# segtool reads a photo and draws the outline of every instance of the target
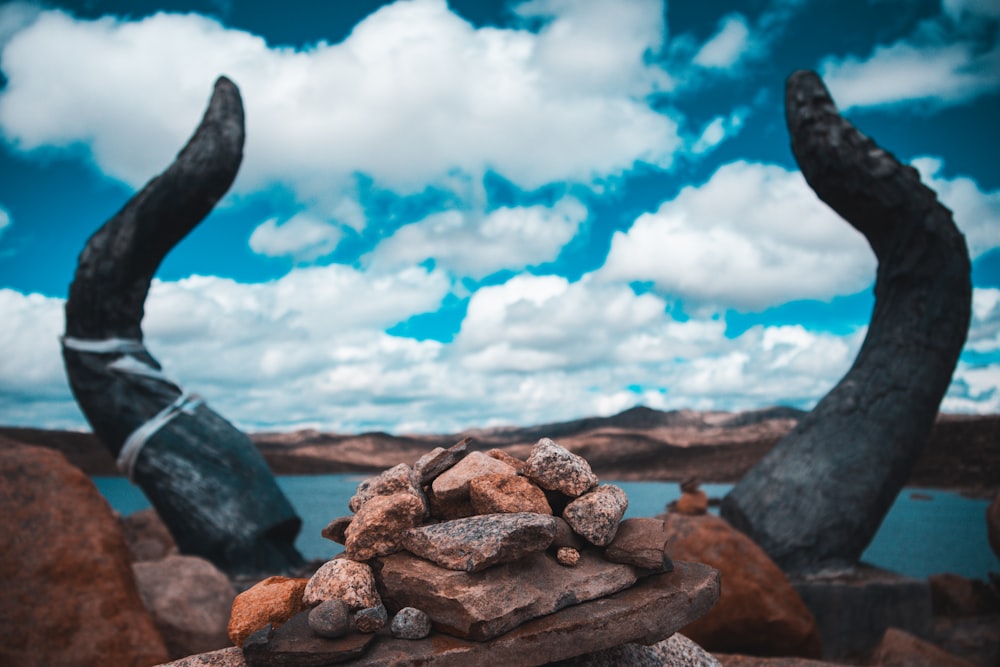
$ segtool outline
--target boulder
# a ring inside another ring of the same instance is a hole
[[[614,485],[602,485],[580,496],[567,505],[563,511],[562,516],[574,531],[596,546],[604,546],[610,543],[615,536],[622,518],[628,506],[628,497],[622,489]]]
[[[577,497],[598,485],[598,479],[585,459],[567,450],[548,438],[541,438],[532,449],[522,473],[545,490],[556,491],[570,497]]]
[[[673,559],[700,561],[720,570],[723,583],[719,603],[706,615],[685,628],[685,634],[710,651],[759,655],[778,655],[817,658],[821,656],[821,640],[815,619],[783,572],[757,545],[722,519],[710,514],[694,516],[669,513],[661,516],[668,539],[668,555]]]
[[[179,553],[178,547],[168,529],[160,518],[155,509],[148,508],[120,518],[123,534],[133,562],[157,560]]]
[[[0,566],[0,626],[3,636],[0,646],[0,664],[28,667],[146,666],[167,661],[167,649],[136,588],[127,547],[117,518],[89,478],[57,452],[0,438]]]
[[[932,644],[897,628],[889,628],[872,654],[869,664],[878,667],[974,667],[975,664],[952,655]]]
[[[307,606],[314,606],[328,599],[339,599],[346,603],[352,611],[376,606],[381,603],[371,569],[367,564],[350,560],[346,558],[336,558],[322,565],[310,579],[303,593],[303,603]]]
[[[550,515],[552,511],[543,491],[524,477],[505,474],[493,474],[474,478],[470,483],[470,501],[475,513],[483,514],[529,512]]]
[[[534,552],[546,550],[551,543],[556,533],[555,518],[550,515],[523,513],[481,515],[414,528],[407,532],[403,542],[406,550],[447,569],[477,572],[497,564],[517,560]]]
[[[228,625],[228,634],[234,645],[241,646],[254,633],[267,626],[279,627],[304,609],[303,594],[309,580],[302,578],[291,578],[280,576],[272,576],[261,581],[238,595],[234,600]]]
[[[345,531],[345,552],[351,560],[366,561],[377,555],[386,555],[401,549],[401,539],[407,530],[416,526],[424,515],[425,505],[421,500],[408,492],[404,492],[391,495],[376,496],[365,502]]]
[[[223,648],[232,645],[226,632],[231,609],[236,593],[227,576],[206,559],[194,556],[172,555],[159,560],[134,563],[133,570],[140,595],[162,636],[172,659]]]

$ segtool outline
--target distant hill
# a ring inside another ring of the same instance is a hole
[[[473,437],[473,449],[501,448],[524,459],[534,443],[545,436],[586,457],[601,478],[679,480],[694,476],[704,481],[735,482],[806,414],[790,407],[773,407],[755,411],[731,412],[679,410],[666,412],[638,406],[609,417],[595,417],[533,426],[472,429],[461,433],[438,435],[394,435],[378,432],[349,435],[306,430],[287,433],[257,433],[249,435],[276,474],[307,474],[378,471],[401,462],[411,463],[434,446],[448,446],[464,437]],[[1000,415],[943,415],[938,418],[926,448],[909,481],[912,486],[964,489],[981,494],[1000,488]],[[93,434],[0,426],[0,448],[13,441],[46,446],[63,452],[72,463],[92,475],[117,475],[112,457]]]

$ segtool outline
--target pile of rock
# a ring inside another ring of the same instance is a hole
[[[422,664],[462,664],[485,655],[508,664],[542,664],[631,642],[656,643],[709,610],[719,596],[718,575],[712,568],[694,563],[673,564],[667,554],[663,520],[651,518],[622,520],[629,502],[623,489],[600,482],[585,460],[546,438],[537,443],[525,462],[500,451],[469,451],[468,441],[429,452],[412,466],[401,464],[361,483],[349,504],[352,515],[333,520],[322,534],[344,546],[344,552],[322,566],[309,581],[271,577],[240,595],[234,603],[229,634],[250,666],[281,664],[331,664],[365,655],[365,664],[400,664],[399,655]]]

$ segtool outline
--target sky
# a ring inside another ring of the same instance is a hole
[[[652,0],[287,0],[281,3],[229,0],[59,0],[0,3],[0,424],[86,429],[69,390],[59,350],[64,302],[79,254],[90,235],[172,160],[198,124],[219,74],[238,84],[246,111],[245,159],[231,190],[208,217],[165,258],[151,287],[142,324],[147,347],[169,376],[241,428],[254,431],[312,428],[341,432],[452,433],[466,428],[544,423],[615,413],[639,404],[658,409],[742,410],[781,405],[810,409],[849,369],[864,337],[871,312],[876,262],[864,238],[813,195],[796,168],[784,123],[783,82],[797,68],[820,72],[845,117],[919,173],[954,215],[973,259],[973,320],[942,410],[961,413],[1000,413],[1000,132],[1000,4],[995,0],[766,0],[683,2]]]

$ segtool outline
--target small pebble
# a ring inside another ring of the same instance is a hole
[[[316,635],[326,638],[336,638],[346,635],[350,630],[351,625],[348,605],[340,599],[329,599],[322,602],[308,613],[308,625]]]
[[[557,561],[562,565],[570,567],[576,566],[580,558],[580,553],[576,549],[569,547],[560,547],[557,552]]]
[[[393,636],[398,638],[415,640],[427,637],[431,631],[431,620],[429,616],[421,610],[411,607],[405,607],[398,612],[393,619],[390,630]]]
[[[370,634],[376,632],[384,627],[388,621],[388,613],[384,606],[380,604],[379,606],[363,609],[355,613],[354,618],[354,627],[358,632]]]

